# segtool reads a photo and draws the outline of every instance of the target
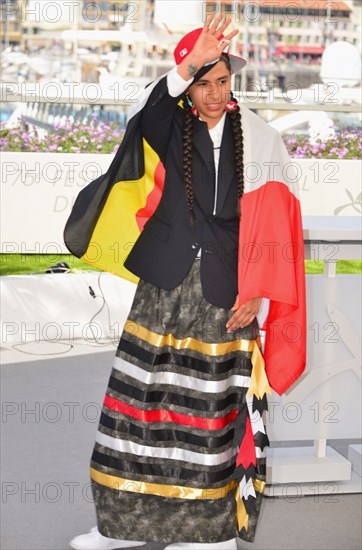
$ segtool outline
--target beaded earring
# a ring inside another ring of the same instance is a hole
[[[225,111],[230,112],[232,112],[236,110],[238,105],[234,97],[233,96],[232,91],[230,94],[230,97],[225,107]]]
[[[189,95],[186,94],[186,98],[189,106],[190,106],[191,110],[191,112],[195,118],[197,118],[199,117],[199,113],[197,109],[193,106],[192,100],[190,99]]]

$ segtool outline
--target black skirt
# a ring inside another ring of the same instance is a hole
[[[248,389],[262,384],[254,379],[265,380],[260,343],[260,335],[257,319],[243,328],[227,334],[225,324],[234,312],[210,304],[203,297],[200,278],[200,260],[196,259],[182,283],[172,290],[163,290],[140,279],[117,349],[103,405],[91,462],[91,479],[99,532],[110,538],[168,543],[181,542],[216,543],[236,537],[253,542],[265,485],[265,446],[269,444],[262,416],[267,407],[266,393],[247,396]]]

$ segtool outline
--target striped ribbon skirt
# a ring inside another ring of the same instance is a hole
[[[200,260],[196,259],[182,283],[172,290],[163,290],[140,279],[116,352],[103,405],[91,461],[91,480],[99,532],[110,538],[170,543],[181,542],[216,543],[236,537],[253,542],[265,484],[265,448],[269,443],[262,415],[267,408],[266,392],[271,393],[265,374],[257,319],[242,329],[227,334],[225,324],[234,312],[210,304],[203,297],[200,276]]]

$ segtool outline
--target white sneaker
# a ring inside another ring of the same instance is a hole
[[[138,541],[130,541],[118,539],[114,539],[106,537],[100,534],[97,527],[93,527],[89,533],[77,536],[70,541],[70,545],[73,549],[78,550],[110,550],[115,549],[128,548],[140,546],[144,546],[148,542]]]
[[[235,538],[217,543],[184,543],[180,542],[171,544],[165,547],[164,550],[237,550],[237,540],[238,539]]]

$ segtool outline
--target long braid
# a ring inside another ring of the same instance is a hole
[[[230,113],[230,118],[232,126],[234,146],[235,169],[238,186],[237,193],[237,216],[240,217],[241,216],[240,207],[240,200],[243,195],[244,191],[244,164],[243,159],[244,155],[243,146],[243,133],[241,123],[241,117],[240,108],[238,104],[237,109]]]
[[[244,191],[244,159],[243,134],[241,122],[241,114],[239,104],[236,110],[229,113],[232,126],[234,149],[234,155],[235,169],[238,187],[237,190],[237,198],[236,213],[239,218],[241,216],[240,205],[240,199],[242,198]],[[223,53],[220,58],[226,65],[229,71],[231,71],[231,64],[228,55]],[[231,92],[231,97],[233,101],[238,102]]]
[[[184,108],[183,133],[183,163],[184,179],[186,187],[186,195],[189,212],[189,216],[190,222],[193,228],[195,227],[195,215],[193,207],[194,203],[194,196],[192,178],[192,147],[193,125],[193,116],[191,112],[191,109],[186,100],[184,98],[183,104]]]
[[[183,138],[183,165],[184,179],[186,187],[186,195],[189,212],[189,216],[190,222],[193,228],[195,227],[195,216],[193,207],[194,203],[194,196],[192,180],[192,146],[193,124],[193,116],[191,112],[191,108],[185,98],[183,99],[184,115]],[[236,212],[238,217],[241,217],[240,204],[240,200],[243,195],[244,189],[243,134],[241,123],[241,116],[239,104],[237,109],[229,114],[232,125],[234,147],[235,165],[235,169],[238,186],[237,193],[237,199]],[[220,60],[224,61],[229,71],[231,71],[230,61],[227,55],[222,54]],[[232,100],[236,101],[234,96]]]

